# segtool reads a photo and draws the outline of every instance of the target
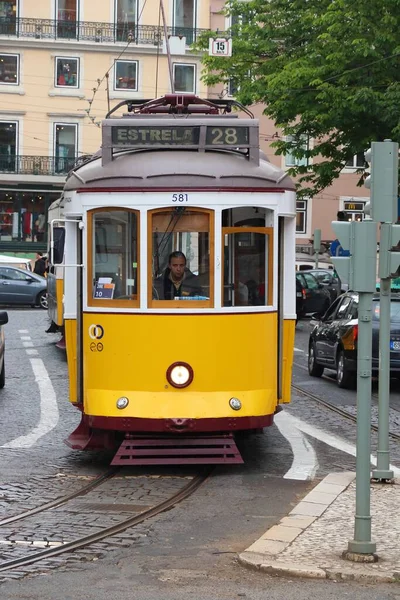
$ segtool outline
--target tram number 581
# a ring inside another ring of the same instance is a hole
[[[177,203],[177,202],[181,203],[188,202],[189,198],[187,193],[176,193],[172,195],[172,202]]]

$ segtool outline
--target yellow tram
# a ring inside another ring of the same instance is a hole
[[[106,118],[102,125],[102,150],[70,173],[62,195],[64,239],[52,224],[52,263],[64,269],[64,303],[63,308],[70,386],[70,400],[81,412],[81,423],[66,442],[75,449],[118,448],[115,463],[184,462],[230,462],[226,447],[234,432],[260,429],[271,424],[279,404],[289,402],[295,325],[295,194],[292,180],[260,154],[258,121],[252,118],[240,119],[230,113],[230,102],[216,104],[190,95],[170,95],[151,102],[127,103],[132,112],[120,118]],[[216,450],[219,443],[225,450]]]

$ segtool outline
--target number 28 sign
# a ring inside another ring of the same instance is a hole
[[[209,38],[209,56],[222,56],[227,57],[232,55],[232,39],[222,38]]]

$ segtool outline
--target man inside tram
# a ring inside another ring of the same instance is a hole
[[[154,285],[157,299],[162,300],[173,300],[176,298],[194,297],[202,295],[202,289],[198,277],[189,270],[186,265],[186,257],[184,253],[180,251],[174,251],[169,256],[168,265],[163,274],[155,280]]]

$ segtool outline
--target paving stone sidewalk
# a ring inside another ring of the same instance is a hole
[[[308,494],[279,524],[272,527],[257,541],[239,555],[239,562],[244,565],[264,571],[270,574],[341,580],[360,580],[371,582],[400,582],[400,480],[387,484],[371,484],[372,539],[376,544],[378,561],[374,563],[365,563],[353,562],[342,558],[343,551],[347,550],[348,541],[354,538],[355,494],[355,473],[331,473]]]

